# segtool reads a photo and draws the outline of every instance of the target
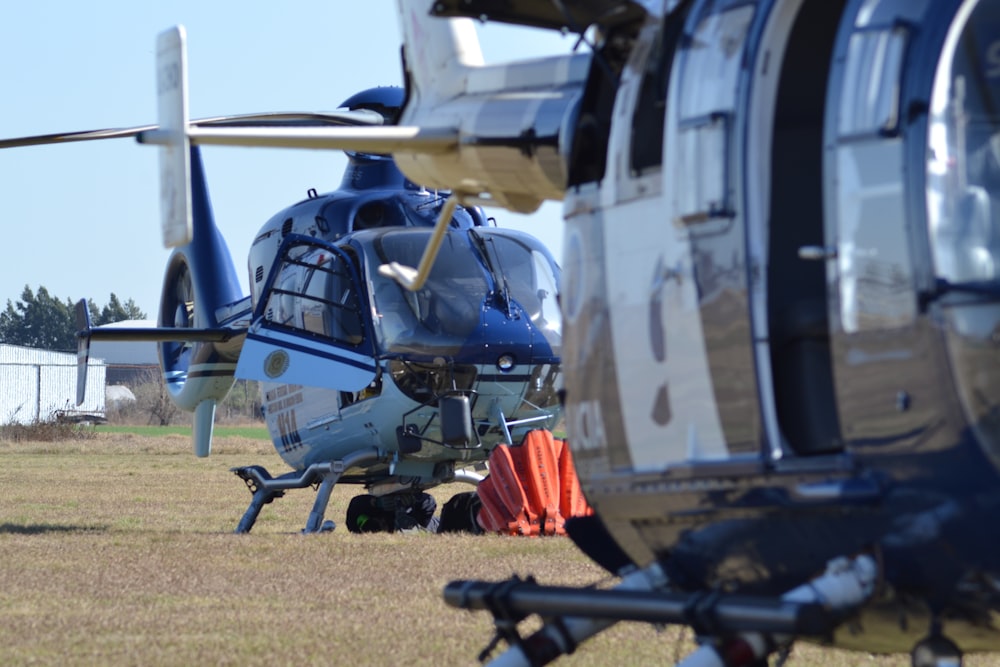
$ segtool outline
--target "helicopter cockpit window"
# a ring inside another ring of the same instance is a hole
[[[440,193],[425,192],[427,199],[422,203],[415,205],[411,202],[401,207],[402,213],[408,220],[411,226],[423,227],[432,226],[436,223],[438,217],[448,198],[448,192]],[[451,228],[466,229],[472,227],[475,223],[467,210],[463,207],[457,207],[452,215]]]
[[[674,55],[682,33],[683,14],[670,12],[666,15],[662,24],[659,28],[644,69],[640,92],[633,119],[631,150],[633,173],[640,174],[647,170],[660,167],[662,163],[664,126],[670,75]],[[686,5],[680,12],[686,11]]]
[[[484,241],[484,249],[488,256],[488,262],[496,273],[495,280],[498,289],[507,291],[508,297],[520,307],[538,330],[542,333],[556,352],[561,344],[561,315],[558,302],[559,276],[557,268],[535,239],[528,237],[523,238],[509,236],[486,229],[473,232]]]
[[[268,298],[265,318],[278,325],[331,339],[340,343],[355,346],[362,342],[364,331],[358,295],[348,266],[343,257],[323,247],[303,245],[290,248],[285,254],[277,277]]]
[[[394,201],[374,200],[365,203],[358,207],[353,220],[352,229],[354,231],[390,226],[398,226],[403,224],[404,216],[400,208]]]
[[[996,344],[1000,332],[1000,4],[987,0],[963,3],[947,33],[936,70],[930,103],[927,173],[928,224],[935,270],[935,294],[940,300],[954,380],[972,429],[995,463],[1000,457],[1000,364]]]
[[[386,352],[423,352],[446,355],[460,347],[480,324],[484,301],[491,289],[487,276],[479,263],[469,261],[469,247],[461,235],[453,232],[445,235],[438,255],[426,283],[419,291],[410,292],[391,279],[372,271],[371,284],[377,336],[381,349]],[[394,261],[409,266],[419,266],[430,231],[407,230],[385,234],[375,244],[376,258],[368,260],[374,266]]]
[[[907,34],[905,27],[895,26],[888,29],[857,32],[851,36],[844,83],[839,112],[838,131],[841,136],[880,134],[894,132],[898,125],[900,79]]]
[[[994,282],[1000,280],[1000,37],[1000,6],[982,1],[961,26],[954,26],[945,45],[937,70],[931,104],[927,182],[928,220],[937,276],[952,284]]]

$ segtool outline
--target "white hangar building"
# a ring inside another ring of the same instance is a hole
[[[104,361],[91,356],[88,366],[86,393],[84,404],[76,406],[77,370],[77,358],[75,354],[50,351],[0,343],[0,424],[18,423],[28,424],[40,421],[48,421],[60,416],[94,415],[103,417],[105,413],[105,395],[106,367]]]
[[[103,359],[107,367],[106,380],[109,385],[126,385],[133,388],[137,385],[156,380],[159,375],[159,366],[157,344],[150,342],[122,341],[102,341],[96,340],[91,342],[89,357]],[[157,324],[155,320],[131,320],[102,325],[101,329],[116,328],[138,328],[145,329],[156,328]]]

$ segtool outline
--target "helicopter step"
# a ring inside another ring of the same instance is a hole
[[[318,484],[317,496],[304,529],[302,533],[318,533],[331,528],[325,528],[324,516],[333,488],[345,471],[354,467],[373,465],[385,459],[386,453],[373,446],[350,453],[340,460],[312,464],[304,470],[273,477],[262,466],[247,466],[230,469],[245,482],[253,495],[251,502],[235,530],[236,533],[250,533],[263,506],[284,495],[285,490],[303,488]]]

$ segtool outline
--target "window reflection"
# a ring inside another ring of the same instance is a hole
[[[490,289],[486,274],[478,262],[470,260],[470,248],[464,240],[464,234],[453,232],[446,234],[428,279],[420,290],[412,292],[401,287],[396,281],[374,272],[371,277],[378,336],[383,350],[400,352],[437,350],[443,354],[455,351],[479,325],[484,301]],[[377,265],[394,261],[407,266],[419,266],[429,235],[426,231],[402,230],[385,234],[376,243]]]
[[[363,341],[363,328],[358,295],[347,263],[343,257],[324,247],[302,245],[292,247],[286,252],[273,288],[268,297],[265,318],[275,324],[325,337],[354,347]]]
[[[505,280],[510,299],[514,301],[528,317],[536,328],[541,331],[556,353],[561,343],[561,315],[558,301],[559,277],[555,266],[538,242],[531,237],[510,235],[487,229],[474,232],[486,241],[494,270],[503,275],[497,279],[501,283]]]
[[[1000,126],[1000,41],[996,37],[1000,21],[1000,7],[981,2],[960,30],[947,42],[938,68],[933,96],[929,137],[928,186],[929,221],[938,275],[954,283],[997,280],[1000,276]]]
[[[427,281],[416,293],[404,289],[394,280],[371,270],[370,276],[376,333],[382,350],[395,353],[412,352],[447,355],[455,353],[481,325],[485,308],[510,300],[512,317],[527,316],[557,352],[561,322],[557,300],[558,276],[556,267],[542,247],[530,237],[513,234],[508,230],[479,229],[467,232],[449,232],[445,237]],[[419,265],[430,234],[426,230],[401,230],[383,234],[375,243],[375,257],[368,263],[375,266],[392,261],[411,266]]]
[[[1000,4],[984,0],[978,3],[966,2],[959,9],[947,37],[935,75],[929,129],[928,190],[928,218],[936,273],[949,287],[940,300],[955,384],[973,431],[996,463],[1000,460],[1000,358],[997,354],[997,344],[1000,339],[1000,303],[996,297],[1000,283],[1000,36]]]
[[[677,164],[695,165],[675,173],[678,183],[678,221],[685,224],[708,223],[714,218],[723,218],[723,223],[699,229],[701,233],[719,232],[729,227],[732,215],[729,151],[732,117],[736,102],[737,84],[742,66],[747,35],[755,14],[756,4],[738,0],[716,0],[703,6],[695,17],[681,52],[678,100],[678,134],[675,148]]]

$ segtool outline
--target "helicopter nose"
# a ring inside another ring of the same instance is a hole
[[[526,319],[517,314],[513,317],[508,317],[505,307],[490,307],[485,308],[481,322],[474,335],[482,349],[479,362],[494,364],[500,371],[509,372],[521,364],[528,363],[532,355],[532,333]]]

